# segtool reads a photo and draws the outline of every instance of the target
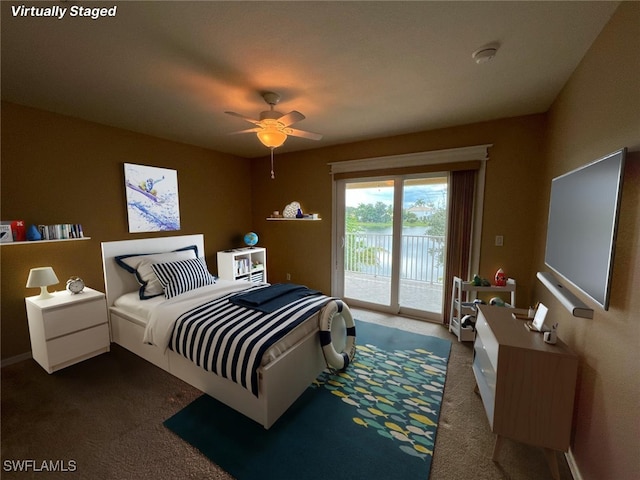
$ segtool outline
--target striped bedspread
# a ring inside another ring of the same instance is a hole
[[[321,309],[332,298],[324,295],[314,295],[296,299],[291,303],[270,313],[263,312],[232,303],[230,299],[237,294],[233,293],[206,302],[180,315],[174,326],[169,348],[189,359],[199,366],[237,383],[258,397],[258,379],[257,370],[265,351],[298,325]]]

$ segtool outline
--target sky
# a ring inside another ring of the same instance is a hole
[[[446,185],[440,184],[438,185],[423,185],[407,186],[405,189],[403,205],[405,209],[414,205],[416,201],[422,199],[426,203],[433,202],[437,206],[443,206],[446,199]],[[346,206],[352,207],[356,207],[360,204],[375,204],[380,201],[388,205],[393,204],[393,187],[379,187],[356,189],[348,189],[346,193]]]

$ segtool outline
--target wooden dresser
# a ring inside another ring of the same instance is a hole
[[[567,451],[569,447],[578,363],[578,358],[559,338],[555,345],[546,344],[541,333],[531,332],[526,328],[523,321],[512,318],[513,309],[481,305],[476,324],[477,333],[474,346],[473,370],[478,390],[481,396],[491,429],[497,437],[492,460],[497,461],[502,436],[544,449],[554,479],[559,478],[557,462],[555,451]]]

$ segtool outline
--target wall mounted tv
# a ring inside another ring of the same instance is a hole
[[[551,190],[545,259],[546,265],[559,275],[582,291],[604,309],[608,310],[615,247],[624,172],[626,149],[622,149],[584,166],[553,179]]]

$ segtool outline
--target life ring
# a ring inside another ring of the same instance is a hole
[[[356,347],[355,344],[356,333],[354,320],[349,308],[345,303],[338,299],[334,299],[329,302],[322,311],[319,324],[320,334],[320,340],[326,363],[329,367],[338,371],[342,371],[346,369],[355,356]],[[333,321],[338,315],[344,319],[346,330],[346,344],[343,352],[338,353],[333,345],[331,335],[331,328]]]

